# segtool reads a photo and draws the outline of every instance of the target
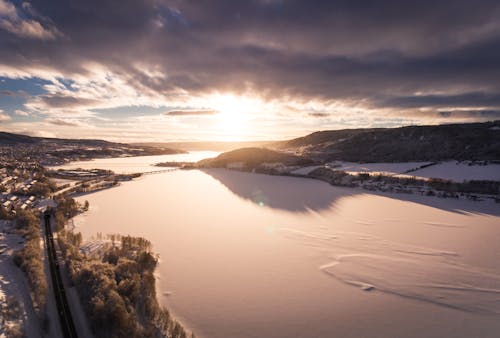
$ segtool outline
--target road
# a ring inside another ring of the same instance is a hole
[[[52,215],[49,211],[44,214],[45,228],[45,232],[47,251],[49,262],[49,266],[56,303],[63,337],[68,338],[76,338],[78,337],[67,299],[65,290],[60,271],[59,264],[57,259],[51,225],[51,219]]]

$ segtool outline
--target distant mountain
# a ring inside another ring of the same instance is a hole
[[[37,142],[37,138],[25,135],[15,134],[4,132],[0,132],[0,144],[6,144],[27,143],[35,143]]]
[[[56,138],[34,137],[26,135],[21,134],[17,134],[5,132],[0,132],[0,144],[11,144],[32,143],[30,144],[39,143],[52,143],[71,144],[75,145],[77,144],[91,146],[98,146],[125,145],[123,144],[110,142],[102,140],[86,139],[62,139]]]
[[[63,157],[73,155],[83,155],[92,158],[103,156],[119,156],[123,154],[136,156],[141,155],[155,155],[184,153],[184,151],[165,147],[140,146],[136,146],[124,143],[119,143],[93,139],[62,139],[56,138],[34,137],[26,135],[16,134],[5,132],[0,132],[0,146],[26,146],[36,152],[45,152],[46,154],[55,155],[59,157]]]
[[[273,147],[278,150],[292,151],[298,154],[319,160],[339,160],[361,162],[394,162],[417,161],[466,160],[500,160],[500,120],[495,122],[441,125],[429,126],[411,126],[396,128],[358,129],[352,129],[325,131],[316,132],[306,136],[274,144]]]

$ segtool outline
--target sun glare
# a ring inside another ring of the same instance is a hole
[[[215,127],[225,141],[240,141],[246,139],[253,132],[249,122],[252,120],[252,116],[262,111],[263,107],[263,104],[261,100],[244,96],[238,96],[231,94],[217,94],[209,97],[207,100],[208,105],[219,112],[216,118],[217,119]]]

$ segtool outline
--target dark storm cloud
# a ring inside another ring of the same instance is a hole
[[[463,111],[459,110],[461,111],[440,111],[436,114],[440,117],[451,118],[451,117],[458,118],[488,118],[499,119],[500,117],[500,110],[479,110]]]
[[[382,105],[391,106],[399,108],[437,107],[449,106],[468,107],[500,106],[500,93],[496,94],[493,94],[478,92],[468,93],[457,95],[428,95],[408,96],[391,98],[383,101]]]
[[[35,67],[56,69],[66,76],[87,75],[86,65],[93,63],[104,65],[110,73],[123,77],[140,92],[167,95],[180,91],[195,94],[214,90],[243,92],[249,90],[268,97],[292,96],[300,100],[321,99],[361,100],[369,105],[382,108],[401,108],[473,106],[500,107],[500,3],[496,1],[297,1],[289,0],[233,1],[161,1],[157,0],[135,1],[69,1],[41,0],[32,2],[29,8],[61,33],[53,40],[26,40],[8,31],[0,31],[0,58],[2,64],[16,68]],[[69,97],[41,97],[47,105],[59,107],[80,104]],[[166,76],[154,77],[146,70],[152,67]],[[438,92],[440,95],[415,95],[419,92]]]

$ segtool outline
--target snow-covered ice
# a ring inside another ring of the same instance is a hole
[[[500,249],[499,206],[492,201],[473,202],[461,199],[442,199],[424,196],[366,192],[360,189],[340,188],[315,180],[212,169],[203,171],[182,171],[148,176],[113,189],[85,196],[90,202],[90,211],[74,220],[86,239],[97,233],[120,233],[144,236],[152,241],[153,247],[160,255],[160,293],[173,292],[161,299],[179,319],[198,334],[207,337],[247,337],[252,335],[280,337],[299,336],[331,337],[359,336],[382,337],[428,337],[482,337],[495,338],[500,330]],[[122,210],[142,210],[138,212],[126,213]]]

